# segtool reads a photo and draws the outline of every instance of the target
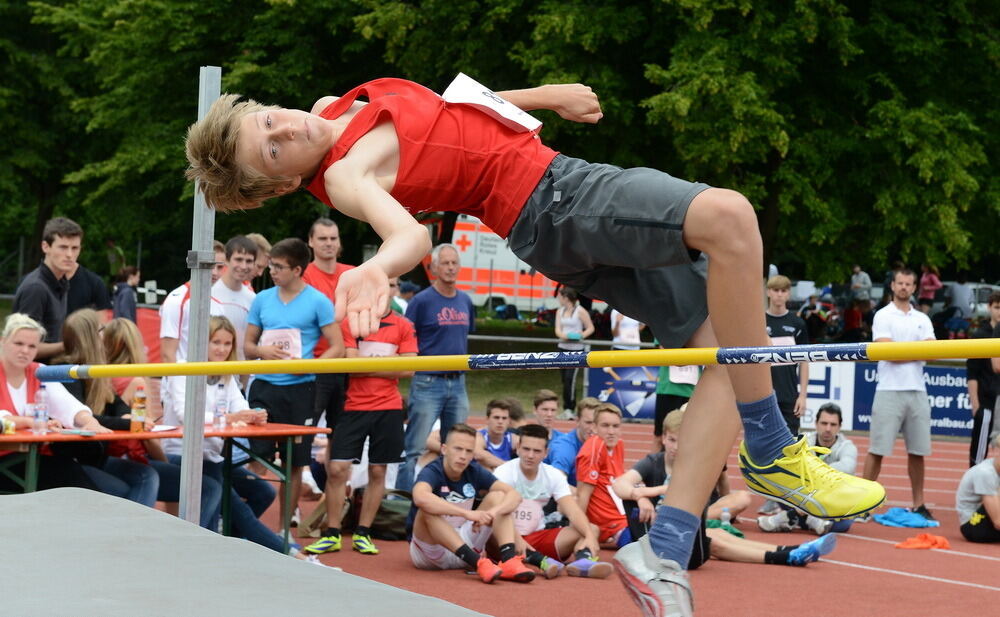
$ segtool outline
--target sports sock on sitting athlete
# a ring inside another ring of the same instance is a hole
[[[589,549],[582,549],[575,552],[575,559],[592,559],[593,555]]]
[[[470,547],[466,544],[464,544],[453,552],[474,570],[475,570],[480,556]]]
[[[788,565],[789,551],[779,549],[780,550],[772,551],[766,551],[764,557],[764,564],[784,565]]]
[[[339,528],[332,528],[328,527],[324,532],[324,536],[340,536],[341,532]]]
[[[512,558],[517,555],[516,547],[514,543],[508,543],[500,546],[499,549],[500,561],[506,561]]]
[[[360,525],[355,528],[354,535],[359,536],[371,536],[370,528],[365,526],[360,526]]]
[[[776,400],[774,392],[762,400],[746,403],[736,403],[743,424],[746,447],[751,458],[757,465],[766,465],[783,456],[783,448],[796,442],[782,416]]]
[[[695,538],[701,523],[700,518],[695,515],[671,506],[662,505],[657,508],[655,520],[649,531],[650,544],[654,553],[661,558],[676,561],[683,569],[687,567]]]
[[[539,552],[534,550],[528,549],[526,552],[525,562],[530,565],[540,567],[541,563],[546,556]]]

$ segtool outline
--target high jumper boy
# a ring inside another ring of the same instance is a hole
[[[417,265],[430,249],[429,235],[413,216],[417,212],[451,210],[476,216],[507,241],[516,255],[550,278],[605,301],[624,314],[648,324],[665,347],[767,346],[761,285],[762,243],[753,206],[740,193],[680,179],[650,168],[627,169],[570,158],[544,146],[536,131],[513,128],[471,104],[451,103],[421,85],[401,79],[378,79],[353,89],[341,98],[323,97],[309,111],[271,107],[225,94],[187,134],[188,178],[197,181],[209,204],[220,210],[255,208],[267,200],[305,187],[327,205],[371,225],[384,241],[375,257],[340,277],[335,304],[338,319],[347,319],[355,336],[365,337],[375,328],[389,298],[387,278],[403,274]],[[884,501],[884,489],[875,483],[833,471],[788,432],[775,400],[768,367],[763,365],[708,366],[693,395],[670,488],[649,535],[619,551],[616,565],[628,590],[647,614],[688,614],[691,610],[690,586],[683,571],[700,514],[742,423],[746,438],[740,449],[741,467],[750,489],[824,518],[850,517],[872,509]],[[496,106],[551,110],[572,121],[595,123],[602,118],[598,97],[581,84],[560,84],[496,93]]]

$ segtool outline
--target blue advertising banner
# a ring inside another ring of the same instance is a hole
[[[809,389],[806,411],[802,419],[802,429],[809,430],[814,429],[815,413],[823,403],[836,402],[844,413],[843,430],[869,430],[872,404],[877,382],[877,363],[838,363],[810,362]],[[658,367],[636,367],[632,368],[590,368],[588,373],[589,385],[587,395],[616,404],[622,409],[625,419],[653,419],[655,415],[655,392],[657,381]],[[970,436],[972,427],[971,410],[964,367],[945,367],[929,366],[924,368],[924,379],[932,412],[931,425],[932,435]]]
[[[622,410],[624,419],[644,419],[653,420],[655,416],[655,392],[659,367],[636,367],[608,368],[589,368],[587,396],[593,396],[604,402],[611,402]]]
[[[965,368],[952,368],[928,366],[924,368],[924,379],[931,408],[931,434],[944,435],[970,436],[972,427],[971,407],[968,394]],[[854,394],[855,401],[853,429],[858,430],[869,430],[873,399],[878,378],[876,363],[859,363],[855,365]]]

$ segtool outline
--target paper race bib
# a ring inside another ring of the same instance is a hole
[[[446,102],[471,105],[509,128],[518,132],[537,132],[542,125],[540,121],[494,93],[493,91],[472,79],[463,73],[459,73],[441,96]]]
[[[262,334],[258,344],[265,346],[274,345],[289,353],[291,358],[302,359],[302,353],[301,331],[295,328],[265,330]]]
[[[794,346],[796,343],[794,336],[778,336],[776,337],[770,337],[771,346]],[[785,366],[795,364],[788,361],[788,363],[773,363],[772,366]]]
[[[533,533],[544,526],[544,515],[542,507],[538,500],[530,499],[522,499],[521,504],[510,514],[513,518],[515,528],[520,535],[523,536]]]
[[[672,366],[669,370],[669,381],[676,384],[695,385],[698,383],[699,375],[699,366]]]
[[[398,345],[392,343],[363,340],[359,342],[358,349],[360,357],[392,357],[397,355]]]

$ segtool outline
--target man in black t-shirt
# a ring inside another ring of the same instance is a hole
[[[777,275],[770,278],[767,283],[768,307],[766,313],[766,327],[772,345],[804,345],[810,342],[805,322],[787,309],[791,283],[790,279],[782,275]],[[800,427],[800,419],[806,409],[808,381],[808,363],[799,364],[776,364],[771,367],[772,379],[780,411],[793,435],[797,435]]]
[[[994,369],[992,359],[968,359],[966,365],[968,390],[973,418],[973,426],[970,445],[969,463],[971,467],[985,459],[990,439],[995,422],[997,396],[1000,392],[1000,378]],[[988,304],[990,320],[984,323],[972,334],[972,338],[1000,338],[1000,292],[993,292],[989,298]]]
[[[46,360],[64,352],[62,341],[62,326],[68,314],[67,306],[70,283],[68,277],[70,273],[75,271],[82,244],[83,230],[76,222],[64,217],[57,217],[47,221],[43,230],[41,246],[44,256],[42,263],[24,277],[17,288],[13,302],[13,312],[26,314],[43,326],[46,332],[45,340],[38,347],[37,359]]]
[[[112,308],[110,297],[106,283],[98,274],[77,263],[75,270],[67,274],[69,281],[69,287],[67,297],[67,315],[71,314],[77,310],[84,308],[89,308],[100,311]]]

